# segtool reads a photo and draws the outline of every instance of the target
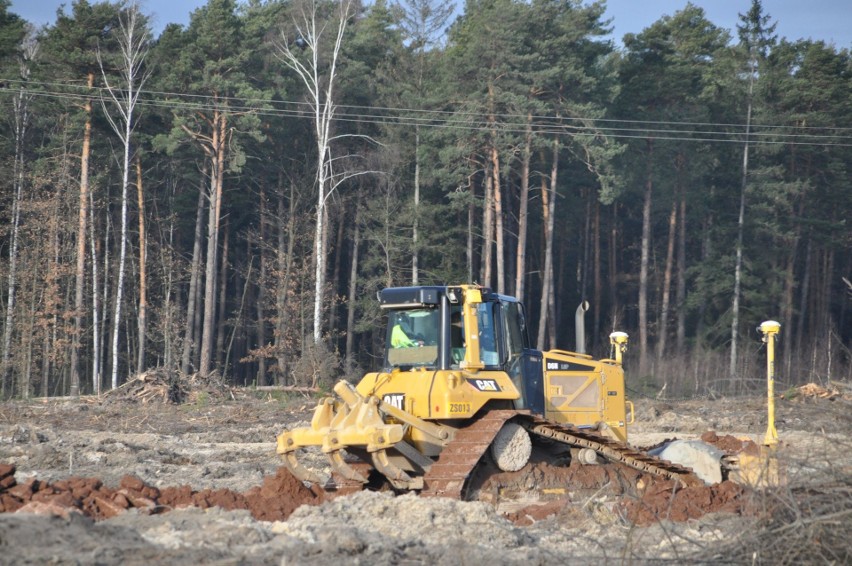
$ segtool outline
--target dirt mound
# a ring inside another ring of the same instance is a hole
[[[554,466],[544,462],[537,462],[518,472],[494,473],[476,485],[478,499],[497,505],[503,504],[508,499],[533,491],[541,494],[538,503],[507,513],[506,517],[521,526],[555,515],[564,515],[569,508],[585,507],[591,501],[606,498],[616,514],[634,524],[645,525],[661,520],[682,521],[699,518],[712,512],[725,512],[737,515],[751,514],[749,490],[730,481],[710,486],[681,487],[680,483],[640,472],[623,464],[610,462],[602,465],[582,465],[574,463],[568,466]],[[721,442],[733,444],[731,436]]]
[[[714,446],[729,455],[735,455],[743,452],[754,455],[759,454],[759,446],[753,441],[747,438],[740,438],[730,435],[719,436],[715,431],[707,431],[700,436],[701,440]]]
[[[241,493],[228,489],[204,489],[196,492],[189,486],[157,488],[150,486],[135,476],[124,476],[117,489],[104,486],[100,479],[73,477],[51,483],[32,478],[21,484],[15,481],[15,465],[0,464],[0,512],[26,512],[64,516],[76,512],[98,520],[110,518],[130,509],[149,514],[161,513],[173,509],[192,506],[204,509],[216,506],[226,510],[248,510],[255,519],[269,521],[285,520],[299,505],[322,503],[322,493],[313,493],[283,467],[274,475],[265,477],[262,485]]]
[[[752,514],[751,500],[745,488],[730,481],[724,481],[715,485],[682,487],[674,480],[656,480],[647,485],[638,498],[624,500],[621,505],[625,517],[631,522],[638,525],[646,525],[664,520],[681,522],[699,518],[709,513],[722,512],[738,515]]]
[[[487,470],[479,471],[484,479],[474,478],[473,496],[496,507],[530,492],[540,494],[540,502],[505,516],[522,526],[562,512],[572,506],[584,506],[592,497],[609,496],[615,509],[631,522],[642,525],[663,519],[682,521],[698,518],[707,513],[720,511],[741,515],[748,512],[749,506],[746,489],[728,481],[715,486],[682,488],[673,481],[656,478],[620,464],[555,466],[545,462],[537,462],[521,471],[494,473]],[[114,517],[130,509],[145,514],[156,514],[190,506],[202,509],[217,507],[227,510],[248,510],[255,519],[266,521],[284,521],[302,504],[321,504],[333,496],[317,488],[310,490],[282,466],[274,475],[264,477],[262,484],[241,493],[227,488],[194,490],[188,485],[157,488],[147,484],[137,477],[129,475],[122,476],[118,488],[106,487],[100,479],[75,477],[51,482],[31,478],[20,484],[15,481],[15,465],[0,464],[0,512],[26,512],[67,517],[69,513],[79,513],[98,520]]]

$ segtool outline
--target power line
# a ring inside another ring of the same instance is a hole
[[[539,115],[533,114],[531,118],[537,120],[557,120],[571,122],[591,121],[606,123],[623,123],[659,126],[663,125],[682,126],[699,126],[737,128],[745,129],[747,124],[741,123],[674,121],[644,120],[596,117]],[[305,102],[245,97],[213,96],[213,95],[150,90],[139,91],[148,95],[204,100],[216,99],[225,102],[289,105],[311,109],[310,103]],[[483,113],[478,111],[423,109],[401,107],[366,106],[337,104],[340,109],[363,110],[370,113],[381,111],[421,114],[434,117],[464,115],[484,117]],[[852,127],[828,126],[815,126],[756,124],[752,123],[750,127],[759,127],[769,129],[793,129],[798,131],[827,130],[842,132],[852,132]],[[87,91],[79,96],[91,96],[90,91],[106,92],[108,88],[96,86],[90,89],[87,85],[73,81],[61,82],[39,81],[26,81],[31,85],[78,88]],[[505,120],[509,118],[516,119],[521,123],[526,123],[527,115],[514,113],[498,113],[494,115]],[[0,79],[0,83],[25,83],[20,79]]]
[[[620,139],[647,139],[709,143],[744,143],[743,132],[735,131],[741,125],[706,122],[651,121],[590,117],[534,116],[528,126],[526,115],[507,113],[497,114],[491,124],[484,113],[473,111],[427,110],[421,109],[338,105],[337,120],[343,122],[391,126],[415,126],[476,132],[497,129],[502,133],[523,134],[529,126],[536,134],[562,136],[587,135]],[[229,97],[216,97],[209,95],[142,90],[146,97],[139,100],[139,105],[176,110],[205,110],[218,107],[233,112],[248,112],[261,116],[304,119],[313,117],[311,105],[307,102]],[[825,132],[852,132],[852,128],[806,126],[760,125],[755,128],[768,130],[749,133],[753,140],[758,137],[758,143],[780,145],[802,145],[830,147],[852,147],[852,136]],[[28,90],[29,95],[64,100],[87,101],[102,100],[100,94],[106,91],[105,87],[88,88],[75,84],[42,82],[37,85],[55,87],[68,87],[87,90],[78,93],[55,90]],[[0,92],[19,92],[18,88],[2,85]],[[6,80],[4,85],[24,82],[19,80]]]

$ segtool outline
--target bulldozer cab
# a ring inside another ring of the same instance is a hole
[[[438,359],[439,312],[435,308],[420,308],[408,310],[395,310],[389,313],[386,342],[386,367],[391,368],[397,368],[410,369],[415,367],[435,369]]]
[[[541,397],[540,384],[540,368],[529,360],[540,360],[540,353],[530,349],[523,307],[516,299],[492,293],[489,289],[475,286],[453,287],[420,287],[388,288],[379,293],[380,303],[387,316],[384,371],[459,371],[470,373],[499,371],[508,374],[521,397],[514,402],[516,408],[527,408],[525,400],[533,392],[530,387],[538,383],[537,397]]]

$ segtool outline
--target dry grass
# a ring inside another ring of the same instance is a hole
[[[761,508],[761,516],[755,527],[727,545],[710,549],[692,559],[697,562],[712,562],[717,561],[747,564],[785,565],[818,564],[852,564],[852,470],[849,465],[836,464],[794,485],[767,491],[756,497],[756,502]]]

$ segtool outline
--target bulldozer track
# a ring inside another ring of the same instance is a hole
[[[488,450],[496,435],[506,422],[512,420],[522,426],[532,434],[553,440],[567,445],[591,449],[610,461],[619,462],[642,472],[666,479],[675,480],[683,486],[703,485],[702,481],[688,468],[652,456],[591,430],[553,423],[524,411],[508,410],[492,410],[473,420],[469,425],[457,431],[453,440],[443,451],[424,476],[424,488],[420,494],[424,496],[437,496],[464,499],[468,480]]]
[[[619,462],[637,470],[660,477],[677,481],[683,486],[704,485],[703,481],[695,475],[691,469],[647,454],[620,442],[588,429],[581,429],[568,425],[556,424],[541,418],[525,414],[518,422],[531,433],[558,441],[569,445],[590,448],[610,461]]]
[[[523,414],[514,410],[491,410],[474,419],[468,426],[456,431],[453,441],[443,449],[438,458],[424,476],[424,488],[421,492],[422,496],[447,497],[464,500],[464,491],[468,478],[487,451],[494,438],[506,421]]]

